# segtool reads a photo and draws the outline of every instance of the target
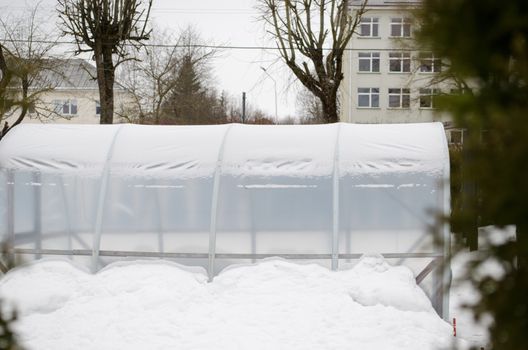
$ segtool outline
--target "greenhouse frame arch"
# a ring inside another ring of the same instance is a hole
[[[442,222],[437,238],[431,231],[438,224],[435,218],[449,213],[449,155],[442,123],[368,125],[339,123],[325,125],[298,125],[264,126],[236,124],[205,126],[75,125],[18,125],[0,143],[0,234],[9,244],[12,253],[29,259],[47,256],[67,256],[96,271],[110,262],[127,258],[161,258],[206,268],[211,279],[222,269],[233,264],[254,262],[270,256],[318,263],[335,270],[366,253],[379,253],[393,263],[409,266],[441,316],[448,317],[450,227]]]

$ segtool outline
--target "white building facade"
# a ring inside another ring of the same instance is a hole
[[[415,28],[411,11],[421,4],[419,0],[396,1],[392,0],[370,0],[360,24],[350,42],[344,58],[344,80],[340,86],[341,121],[356,123],[407,123],[441,121],[450,129],[450,117],[435,110],[435,95],[448,92],[454,88],[449,82],[440,82],[435,78],[442,68],[442,61],[426,50],[419,50],[413,38]],[[450,130],[447,132],[448,140],[457,143],[462,135],[453,129],[453,138]],[[364,0],[352,0],[351,5],[352,10],[359,8]]]
[[[64,60],[56,60],[54,70],[46,70],[40,78],[41,86],[36,89],[41,91],[32,106],[30,106],[28,115],[24,118],[23,123],[51,123],[74,124],[100,124],[100,108],[98,84],[95,79],[96,71],[95,67],[83,59],[66,59]],[[120,117],[127,104],[131,99],[126,90],[116,83],[114,90],[114,98],[115,122],[121,122]],[[12,116],[6,119],[11,125],[19,115],[16,109]],[[30,85],[30,93],[34,93],[34,89]]]

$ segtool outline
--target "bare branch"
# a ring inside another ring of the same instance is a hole
[[[130,121],[159,124],[167,114],[167,109],[170,105],[169,100],[179,82],[177,76],[185,59],[195,69],[196,77],[202,82],[208,82],[210,69],[209,63],[219,52],[215,49],[209,49],[196,45],[203,41],[193,27],[187,27],[176,36],[167,30],[157,34],[155,30],[150,38],[152,42],[160,45],[145,47],[144,51],[140,52],[139,61],[127,62],[121,80],[124,86],[133,97],[135,102],[134,109],[139,116],[138,120],[130,119]],[[167,117],[163,122],[168,122]]]
[[[59,16],[62,22],[63,35],[72,35],[77,45],[76,53],[87,52],[93,52],[93,56],[96,63],[96,67],[101,107],[101,123],[113,123],[115,70],[119,65],[136,58],[126,48],[127,44],[138,50],[142,47],[142,42],[149,39],[150,30],[146,29],[152,5],[152,0],[58,0],[58,6]]]
[[[263,21],[272,28],[267,31],[275,40],[280,53],[284,61],[298,79],[309,91],[320,99],[325,116],[325,122],[335,122],[339,120],[338,111],[337,91],[343,78],[343,58],[344,52],[365,10],[366,0],[358,9],[350,10],[348,0],[259,0]],[[313,28],[319,28],[316,33]]]
[[[3,125],[0,135],[0,139],[11,129],[22,122],[27,116],[30,107],[34,108],[40,96],[53,87],[45,81],[45,72],[53,70],[53,63],[46,56],[54,46],[57,38],[43,30],[42,23],[43,19],[39,18],[38,5],[33,8],[29,8],[19,17],[9,15],[0,19],[0,36],[7,39],[0,44],[0,121]]]

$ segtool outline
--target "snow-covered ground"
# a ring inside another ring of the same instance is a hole
[[[437,317],[425,295],[415,284],[410,271],[403,267],[391,267],[380,256],[365,256],[353,269],[334,273],[316,265],[300,265],[280,260],[270,260],[256,265],[236,267],[226,270],[211,283],[207,283],[204,271],[160,261],[125,262],[113,264],[94,276],[65,260],[42,260],[14,270],[0,281],[0,297],[7,300],[7,306],[16,306],[22,316],[17,328],[28,349],[161,348],[167,347],[205,349],[240,348],[265,349],[296,348],[339,349],[354,345],[364,349],[434,349],[447,347],[452,340],[451,327]],[[473,303],[479,295],[463,278],[464,267],[477,253],[457,255],[452,263],[454,280],[451,296],[450,315],[457,320],[457,337],[466,341],[464,345],[485,346],[487,338],[486,326],[490,320],[475,322],[472,313],[462,305]],[[497,270],[492,265],[488,265],[487,272]]]
[[[486,276],[492,276],[496,278],[500,278],[504,272],[499,263],[493,258],[487,255],[486,251],[489,247],[504,243],[510,240],[515,240],[516,234],[515,226],[507,226],[503,228],[498,228],[493,226],[479,227],[479,251],[469,252],[464,250],[455,255],[451,262],[451,266],[453,275],[453,279],[450,296],[450,314],[451,318],[456,318],[457,328],[457,337],[464,339],[469,344],[478,349],[485,348],[488,341],[488,333],[487,329],[493,320],[491,317],[483,317],[477,321],[474,318],[473,314],[465,305],[474,305],[479,299],[479,293],[466,278],[467,274],[466,270],[469,263],[478,259],[485,259],[478,269],[472,271],[472,276],[478,278]]]
[[[419,350],[448,348],[453,340],[452,327],[437,316],[424,292],[416,285],[411,271],[404,267],[391,267],[381,256],[367,255],[349,270],[334,272],[317,265],[301,265],[275,259],[248,266],[228,268],[208,284],[205,272],[162,261],[125,262],[115,263],[94,275],[80,269],[67,261],[45,260],[15,269],[0,281],[0,297],[18,308],[21,316],[16,328],[24,345],[29,349],[280,349],[392,349]]]
[[[471,282],[464,278],[466,271],[466,267],[469,262],[474,259],[477,253],[471,253],[465,252],[455,256],[451,263],[453,279],[450,295],[450,317],[456,319],[456,327],[457,337],[464,339],[469,344],[479,349],[487,344],[488,338],[487,328],[491,319],[482,319],[477,322],[474,318],[473,314],[467,306],[475,303],[479,297],[479,292],[472,286]]]

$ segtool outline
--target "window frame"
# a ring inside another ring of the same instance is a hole
[[[436,107],[436,103],[435,102],[436,98],[440,93],[440,89],[436,88],[420,88],[419,91],[419,105],[420,109],[435,109]],[[428,101],[430,102],[426,105],[422,102],[427,101]]]
[[[401,52],[389,52],[389,73],[411,73],[411,52],[399,51]],[[394,65],[400,69],[398,70],[393,70]]]
[[[442,62],[441,58],[436,57],[432,52],[419,52],[419,63],[420,61],[419,72],[421,73],[428,74],[441,73]],[[427,70],[426,67],[430,67]]]
[[[358,72],[365,73],[379,73],[380,71],[381,60],[381,56],[380,52],[359,52],[358,55]],[[368,62],[368,64],[369,70],[362,70],[361,68],[361,64],[362,60],[364,62]],[[374,70],[375,64],[377,60],[377,70]]]
[[[411,38],[412,34],[411,19],[407,17],[393,17],[392,19],[391,17],[390,28],[390,37],[395,38]],[[394,35],[395,32],[398,32],[397,35]]]
[[[366,38],[379,38],[379,17],[362,17],[359,23],[359,37]],[[364,28],[368,28],[368,34],[365,34],[364,29]]]
[[[62,100],[54,99],[51,104],[53,105],[53,112],[60,115],[62,114],[62,107],[63,103]]]
[[[456,129],[450,129],[448,130],[449,136],[448,143],[451,145],[462,145],[464,142],[464,129],[458,128],[454,128]],[[458,134],[460,136],[456,137],[460,139],[456,141],[453,141],[453,136],[454,134]]]
[[[78,108],[77,99],[54,99],[52,101],[54,113],[55,113],[62,116],[73,117],[78,115]]]
[[[388,108],[395,109],[410,109],[410,88],[388,88]],[[397,97],[398,99],[398,105],[392,105],[391,107],[391,97]]]
[[[358,87],[357,92],[357,108],[366,108],[364,109],[373,108],[379,108],[380,96],[380,89],[378,88],[368,87]],[[366,95],[368,98],[368,105],[360,105],[361,97],[365,97]]]

